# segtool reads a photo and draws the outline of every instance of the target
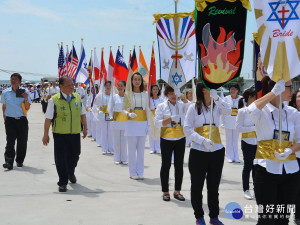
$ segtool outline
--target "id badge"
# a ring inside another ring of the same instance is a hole
[[[105,121],[111,121],[111,118],[109,117],[109,113],[105,113]]]
[[[178,123],[174,122],[176,121],[171,121],[171,127],[174,127],[181,126],[181,117]]]
[[[289,131],[282,131],[282,139],[286,141],[289,141],[290,133]],[[278,141],[279,137],[279,130],[275,129],[273,135],[273,139],[277,139]]]
[[[134,110],[143,110],[143,107],[135,107]]]
[[[232,111],[231,116],[237,116],[238,112],[238,109],[236,108],[232,108]]]

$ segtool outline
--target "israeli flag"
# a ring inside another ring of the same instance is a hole
[[[86,57],[85,51],[82,43],[81,48],[81,54],[80,59],[76,73],[75,83],[87,83],[89,80],[88,63]]]

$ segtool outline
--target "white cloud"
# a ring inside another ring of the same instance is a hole
[[[3,3],[0,8],[0,12],[6,13],[9,14],[19,14],[30,15],[44,18],[56,21],[61,21],[62,19],[58,14],[47,9],[35,6],[24,0],[8,0]]]

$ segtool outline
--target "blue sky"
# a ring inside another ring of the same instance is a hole
[[[124,45],[124,53],[125,61],[128,61],[129,51],[135,44],[137,48],[140,44],[147,62],[150,63],[150,59],[152,42],[157,40],[156,35],[155,26],[152,25],[154,13],[163,13],[174,12],[174,0],[71,0],[0,0],[0,19],[1,23],[0,44],[1,53],[0,56],[0,69],[4,69],[53,75],[57,74],[58,43],[63,42],[71,47],[72,41],[75,41],[75,47],[79,58],[81,38],[84,38],[84,46],[87,54],[90,55],[90,51],[96,47],[98,57],[100,60],[101,48],[104,47],[105,62],[108,63],[109,50],[109,46],[112,46],[114,58],[118,45]],[[252,33],[256,31],[256,25],[253,12],[248,12],[247,27],[246,31],[245,58],[241,75],[251,74],[252,66]],[[178,9],[179,12],[191,11],[194,9],[194,0],[179,0]],[[40,76],[27,75],[23,74],[24,79],[29,80],[39,80]],[[10,75],[0,71],[0,80],[9,79]],[[155,47],[157,64],[158,66],[158,53],[157,44]]]

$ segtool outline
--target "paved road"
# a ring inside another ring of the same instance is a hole
[[[101,147],[96,147],[96,143],[89,138],[82,141],[82,153],[76,172],[78,183],[68,185],[68,193],[59,193],[56,184],[58,178],[54,164],[53,145],[52,139],[48,147],[43,146],[41,141],[43,133],[43,115],[41,109],[41,105],[36,103],[32,105],[29,115],[29,132],[28,151],[23,168],[14,167],[12,171],[0,170],[0,225],[10,224],[15,225],[75,225],[79,224],[90,225],[117,225],[121,224],[128,225],[182,225],[195,224],[195,221],[189,195],[190,179],[187,164],[189,152],[189,148],[186,148],[182,193],[186,198],[185,203],[173,199],[169,202],[162,201],[159,175],[160,167],[160,155],[149,154],[149,145],[147,140],[145,152],[145,180],[137,181],[129,179],[128,166],[114,165],[112,156],[101,155]],[[245,213],[245,205],[255,207],[255,201],[248,201],[243,198],[241,179],[243,163],[237,164],[232,164],[225,162],[220,190],[220,218],[226,225],[255,224],[254,213]],[[250,217],[237,220],[227,218],[224,212],[225,207],[228,203],[233,201],[240,204],[245,215]],[[5,146],[5,135],[2,115],[0,121],[0,148],[3,156]],[[204,189],[204,197],[205,217],[208,223],[208,213],[206,201],[206,189]],[[173,167],[171,168],[170,191],[174,188]],[[222,142],[225,143],[223,130],[222,132]],[[1,156],[0,160],[1,166],[4,160]]]

